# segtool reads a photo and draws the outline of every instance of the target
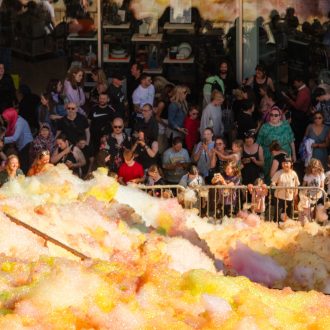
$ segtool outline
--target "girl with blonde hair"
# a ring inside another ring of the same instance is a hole
[[[189,88],[183,85],[179,85],[174,87],[172,94],[171,101],[168,108],[168,122],[169,126],[172,131],[170,132],[173,138],[179,136],[183,138],[187,131],[184,127],[184,120],[188,112],[188,107],[187,96],[190,92]]]

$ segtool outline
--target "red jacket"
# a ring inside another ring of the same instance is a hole
[[[289,99],[289,104],[297,110],[306,113],[308,112],[311,101],[311,94],[309,88],[306,86],[305,85],[302,89],[298,90],[298,93],[295,100]]]
[[[188,133],[185,137],[185,142],[187,150],[191,153],[192,152],[195,145],[199,140],[200,136],[199,128],[200,126],[200,120],[198,119],[191,119],[191,118],[187,116],[184,121],[184,128],[186,128],[188,132]]]

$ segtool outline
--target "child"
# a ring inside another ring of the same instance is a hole
[[[266,185],[262,179],[261,178],[257,178],[254,183],[254,185],[250,184],[248,184],[247,188],[252,197],[251,200],[251,211],[259,214],[263,214],[265,211],[265,201],[266,197],[268,194],[268,189]]]
[[[185,119],[184,122],[184,128],[186,129],[187,133],[185,136],[185,141],[186,147],[190,154],[191,154],[195,145],[199,140],[200,134],[199,129],[200,125],[199,112],[198,106],[192,106],[189,110],[188,115]]]
[[[329,198],[330,196],[330,170],[328,171],[325,173],[325,183],[327,186],[327,194]],[[328,168],[330,169],[330,160],[330,156],[328,156]]]
[[[224,154],[226,153],[221,153],[221,156],[223,160],[235,162],[236,164],[239,168],[240,169],[242,168],[241,157],[242,159],[243,145],[243,141],[239,139],[235,140],[234,140],[232,144],[232,153],[228,155]]]
[[[303,186],[320,188],[320,189],[314,189],[302,190],[299,194],[300,201],[298,205],[299,217],[300,220],[303,224],[307,221],[311,221],[314,216],[315,218],[315,212],[317,203],[323,196],[321,189],[324,189],[325,177],[324,170],[322,164],[318,159],[312,158],[309,162],[306,168],[306,173],[303,179]]]
[[[275,221],[278,222],[282,220],[285,221],[288,217],[288,213],[291,217],[293,214],[293,199],[297,196],[298,190],[293,188],[299,187],[299,181],[298,177],[296,173],[292,168],[292,161],[291,157],[285,157],[282,162],[282,169],[276,172],[271,180],[272,185],[280,187],[289,187],[287,188],[281,188],[275,189]]]
[[[217,184],[231,187],[236,186],[240,184],[240,171],[238,166],[234,161],[230,161],[225,164],[224,169],[225,175],[223,176],[219,173],[215,173],[211,181],[213,185]],[[236,206],[236,202],[238,194],[236,189],[230,189],[220,188],[220,204],[223,205],[223,214],[232,216],[233,210]]]
[[[118,182],[123,185],[127,185],[129,183],[137,183],[135,184],[142,183],[144,180],[144,171],[142,165],[134,161],[134,157],[132,152],[129,150],[125,150],[123,154],[124,159],[124,163],[119,167],[118,174]]]
[[[319,188],[324,189],[325,177],[324,170],[322,164],[319,159],[312,158],[306,168],[306,173],[303,179],[303,186],[311,187],[315,187]],[[322,191],[319,189],[307,189],[306,192],[311,201],[314,206],[322,197]]]

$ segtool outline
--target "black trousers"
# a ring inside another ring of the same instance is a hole
[[[30,156],[29,158],[30,152],[30,147],[31,143],[29,143],[22,148],[18,153],[18,155],[20,163],[20,167],[24,174],[27,174],[28,171],[31,163],[30,162]]]
[[[293,202],[292,200],[290,201],[277,198],[275,198],[275,217],[274,221],[278,222],[281,221],[282,221],[281,216],[281,214],[285,213],[288,217],[292,218],[293,216]]]

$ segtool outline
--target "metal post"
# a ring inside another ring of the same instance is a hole
[[[101,0],[97,0],[97,63],[98,67],[101,67],[103,63],[102,58],[103,51],[102,48],[102,9]]]

